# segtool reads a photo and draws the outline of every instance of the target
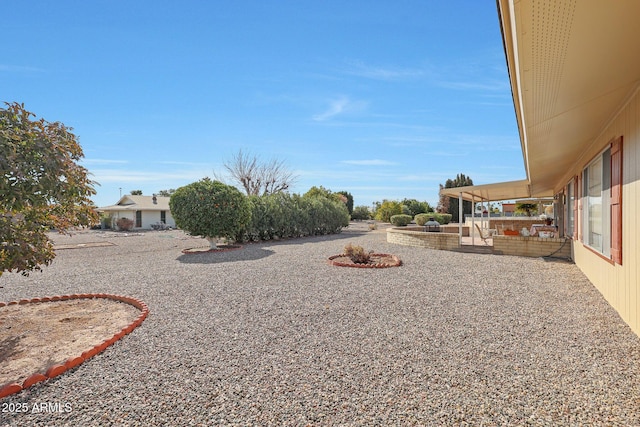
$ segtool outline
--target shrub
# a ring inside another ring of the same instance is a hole
[[[262,196],[251,196],[249,200],[251,205],[252,217],[251,221],[238,235],[236,240],[249,240],[253,241],[286,238],[292,238],[304,236],[337,233],[344,227],[348,226],[349,216],[345,204],[332,198],[320,195],[302,196],[280,192]]]
[[[431,214],[422,213],[415,215],[414,220],[418,226],[424,226],[429,219],[433,217],[435,220],[435,214]]]
[[[429,213],[428,215],[429,217],[433,217],[436,221],[442,225],[445,224],[449,224],[452,218],[452,214],[440,213]]]
[[[367,206],[356,206],[353,210],[353,212],[351,216],[351,219],[355,221],[367,220],[371,219],[371,214]]]
[[[350,243],[344,247],[344,251],[345,255],[349,257],[354,263],[359,264],[366,264],[371,261],[371,257],[372,251],[366,252],[363,247],[359,246],[355,246]]]
[[[411,222],[413,218],[409,215],[403,214],[398,214],[400,215],[395,215],[391,216],[390,220],[393,225],[398,226],[405,226]]]
[[[124,231],[129,231],[133,228],[134,224],[134,221],[128,218],[122,217],[116,221],[116,224],[119,230]]]
[[[390,201],[386,200],[377,208],[375,215],[375,219],[384,222],[390,222],[391,216],[396,215],[402,214],[402,205],[395,201]]]
[[[216,247],[216,239],[221,237],[230,240],[235,239],[251,220],[251,205],[245,196],[236,188],[208,178],[205,178],[197,182],[178,188],[171,196],[169,205],[177,226],[191,234],[205,237],[210,243],[212,249]]]

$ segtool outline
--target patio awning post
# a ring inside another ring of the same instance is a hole
[[[459,246],[462,246],[462,230],[463,210],[463,199],[462,197],[463,195],[461,191],[459,194]]]
[[[472,211],[471,213],[472,217],[470,232],[472,246],[475,246],[475,197],[476,196],[472,195]]]

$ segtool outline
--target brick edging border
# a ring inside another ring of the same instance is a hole
[[[33,303],[64,301],[75,299],[85,299],[102,298],[127,303],[141,310],[141,314],[130,324],[119,331],[110,338],[100,343],[76,357],[71,357],[63,364],[51,365],[44,374],[38,372],[30,376],[21,383],[9,383],[0,387],[0,398],[3,398],[23,390],[35,384],[55,377],[63,373],[76,367],[92,357],[100,353],[117,341],[134,330],[145,320],[149,313],[149,307],[141,300],[131,297],[109,294],[99,293],[97,294],[76,294],[18,300],[6,303],[0,301],[0,307],[15,305],[22,305]]]
[[[343,267],[362,268],[383,268],[396,267],[402,265],[402,261],[396,256],[391,254],[376,253],[372,253],[371,256],[380,256],[391,257],[394,263],[390,264],[385,263],[367,264],[344,263],[337,261],[332,261],[336,258],[345,256],[345,254],[341,254],[330,256],[328,259],[329,264],[331,265]]]

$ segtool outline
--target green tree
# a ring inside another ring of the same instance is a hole
[[[351,219],[355,221],[367,220],[371,219],[371,214],[368,207],[366,206],[356,206],[353,211],[352,216],[351,214]]]
[[[88,178],[88,171],[77,163],[84,156],[76,135],[72,134],[72,129],[59,122],[51,123],[44,120],[31,120],[35,115],[24,108],[24,104],[6,103],[6,108],[0,109],[0,216],[0,275],[5,271],[17,271],[25,275],[34,270],[41,270],[41,265],[49,265],[55,256],[52,243],[45,233],[54,228],[63,233],[72,227],[90,225],[99,219],[90,198],[95,192],[94,187],[95,183]]]
[[[169,202],[170,209],[177,226],[191,234],[204,237],[209,241],[211,249],[216,249],[216,239],[221,238],[232,240],[248,225],[251,219],[251,205],[245,196],[233,186],[226,185],[218,181],[212,181],[208,177],[197,182],[178,188],[171,196]]]
[[[331,200],[338,201],[343,201],[342,197],[340,197],[340,193],[334,193],[330,190],[322,186],[313,186],[305,193],[304,193],[303,197],[323,197]]]
[[[130,193],[130,195],[143,195],[143,194],[142,190],[131,190]]]
[[[162,190],[158,191],[157,196],[164,197],[169,197],[177,190],[173,189],[168,189],[170,190]]]
[[[471,178],[466,176],[463,174],[458,174],[454,180],[448,179],[445,183],[444,188],[456,188],[460,187],[473,185],[473,182]],[[452,222],[460,222],[462,219],[459,218],[459,202],[458,198],[450,197],[448,201],[448,211],[443,213],[450,213],[452,216]],[[464,200],[463,203],[463,214],[471,214],[472,206],[472,202]]]
[[[530,217],[535,213],[537,213],[538,207],[538,205],[534,203],[521,202],[517,202],[515,206],[515,211],[518,213],[523,213],[527,216]]]
[[[353,214],[354,204],[354,200],[352,194],[346,191],[338,191],[337,194],[341,194],[347,198],[346,206],[350,216]]]
[[[382,204],[376,209],[375,215],[375,219],[384,222],[390,222],[391,216],[395,215],[402,214],[402,206],[399,202],[395,201],[383,200]]]
[[[407,213],[413,217],[418,214],[423,213],[429,212],[433,211],[433,210],[429,203],[425,201],[421,202],[415,199],[406,199],[406,198],[402,200],[401,204],[407,208]]]

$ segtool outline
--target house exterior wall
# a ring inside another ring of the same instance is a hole
[[[161,211],[148,211],[142,210],[142,227],[133,227],[137,229],[152,229],[151,225],[160,222],[161,216]],[[124,211],[111,212],[112,222],[112,226],[115,227],[117,220],[124,217],[133,221],[135,226],[136,215],[136,211],[130,211],[124,210]],[[175,221],[172,216],[170,211],[166,211],[166,218],[165,225],[175,228]]]
[[[153,224],[159,223],[161,219],[161,211],[142,211],[142,229],[151,229]],[[175,221],[171,215],[170,211],[165,211],[166,215],[166,219],[165,224],[168,226],[175,228]]]
[[[623,143],[622,166],[623,164],[622,209],[622,265],[616,264],[589,249],[578,239],[573,242],[573,258],[576,264],[628,324],[636,334],[640,335],[640,271],[639,254],[640,231],[637,218],[640,207],[640,93],[638,88],[628,102],[614,118],[575,166],[574,175],[578,175],[592,158],[604,149],[613,138],[622,135]],[[558,184],[565,186],[567,182]]]

